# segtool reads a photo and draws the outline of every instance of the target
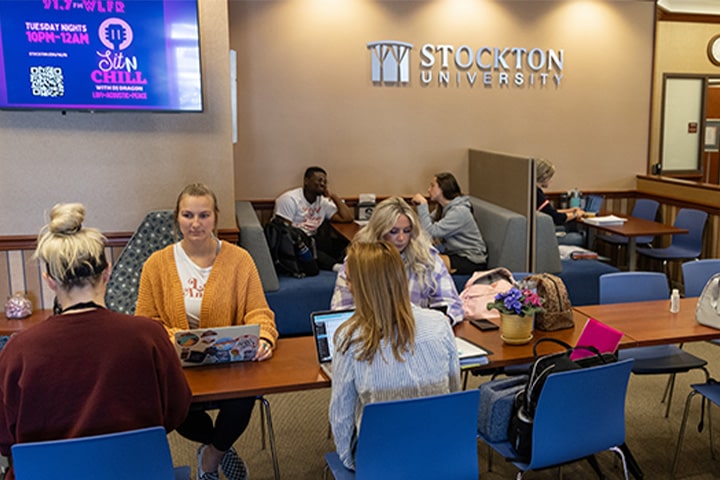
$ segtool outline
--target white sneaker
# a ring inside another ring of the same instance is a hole
[[[202,459],[203,453],[207,445],[202,445],[198,448],[197,457],[196,480],[219,480],[219,476],[218,472],[204,472],[202,469]]]

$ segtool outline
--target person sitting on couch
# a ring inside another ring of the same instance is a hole
[[[327,270],[332,270],[335,265],[341,261],[344,250],[347,246],[347,241],[343,238],[335,238],[327,232],[321,232],[320,227],[327,220],[346,223],[353,221],[353,213],[338,196],[329,190],[327,184],[327,173],[322,167],[312,166],[305,170],[303,186],[286,192],[276,199],[275,204],[274,215],[282,219],[287,223],[302,230],[309,236],[315,239],[318,267]]]
[[[459,323],[464,317],[462,303],[450,274],[426,232],[421,227],[419,218],[412,207],[400,197],[390,197],[377,205],[367,225],[354,236],[353,243],[368,243],[383,240],[387,241],[396,247],[400,253],[406,268],[411,302],[421,307],[442,308],[453,324]],[[346,267],[347,261],[339,270],[330,306],[333,310],[352,308],[354,304],[352,295],[348,287]]]
[[[452,174],[447,172],[443,172],[435,175],[428,189],[429,199],[438,204],[439,208],[430,213],[427,199],[420,192],[413,197],[413,203],[417,205],[417,212],[423,227],[433,239],[440,242],[443,248],[441,255],[450,273],[470,274],[487,268],[487,248],[481,234],[472,212],[472,207],[467,196],[462,195],[458,182]]]

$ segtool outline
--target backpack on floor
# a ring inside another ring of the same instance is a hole
[[[521,283],[529,288],[534,289],[539,296],[544,299],[543,306],[543,311],[535,314],[535,328],[544,331],[554,331],[574,327],[574,323],[572,307],[566,288],[562,280],[558,277],[554,275],[546,273],[541,273],[528,276]]]
[[[318,275],[319,268],[315,258],[313,239],[300,229],[287,224],[284,220],[276,217],[266,224],[264,231],[273,262],[277,272],[281,274],[285,274],[300,278]]]

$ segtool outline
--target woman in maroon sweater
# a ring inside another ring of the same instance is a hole
[[[98,230],[82,227],[85,211],[81,204],[60,204],[51,209],[51,222],[41,231],[35,256],[46,266],[45,280],[59,302],[59,312],[40,324],[13,336],[0,354],[0,454],[10,456],[12,444],[103,434],[160,425],[168,431],[175,429],[186,418],[191,400],[191,393],[176,354],[163,327],[158,322],[145,318],[124,315],[106,310],[104,299],[110,268],[104,254],[104,238]]]

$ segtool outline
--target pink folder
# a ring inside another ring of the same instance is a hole
[[[581,346],[591,346],[597,348],[600,353],[611,353],[616,351],[620,343],[623,333],[611,327],[592,318],[589,318],[582,331],[576,345]],[[570,358],[574,360],[592,355],[591,351],[583,349],[577,349],[572,352]]]

